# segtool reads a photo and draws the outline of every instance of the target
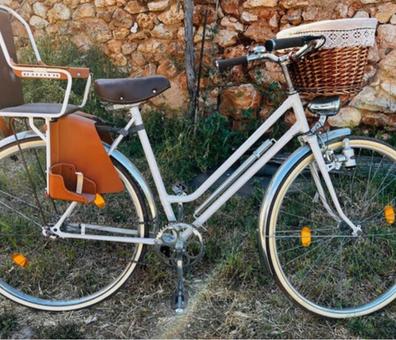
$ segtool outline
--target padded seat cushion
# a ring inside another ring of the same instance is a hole
[[[28,103],[30,104],[25,104],[17,106],[4,108],[0,110],[0,112],[9,113],[20,113],[39,114],[43,114],[54,115],[60,113],[63,104],[51,103]],[[77,105],[68,104],[65,114],[69,114],[74,112],[80,109]]]
[[[116,104],[132,104],[144,101],[158,95],[170,87],[170,83],[168,79],[162,76],[148,76],[150,77],[134,78],[108,79],[100,79],[95,81],[95,90],[99,98],[103,101]]]

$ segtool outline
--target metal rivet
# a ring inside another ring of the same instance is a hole
[[[158,92],[156,91],[158,90],[154,89],[152,91],[154,94]]]

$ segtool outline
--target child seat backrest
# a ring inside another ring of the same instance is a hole
[[[17,78],[12,69],[9,67],[2,51],[0,49],[0,109],[8,107],[18,106],[23,104],[23,96],[21,80]],[[16,51],[11,23],[11,15],[5,12],[0,10],[0,30],[11,58],[12,58],[15,63],[17,62]]]

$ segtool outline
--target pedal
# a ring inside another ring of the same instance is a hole
[[[175,292],[172,297],[171,306],[175,311],[175,313],[179,315],[184,313],[185,309],[187,308],[188,302],[188,295],[187,291],[183,291],[185,292],[182,294],[178,292]]]

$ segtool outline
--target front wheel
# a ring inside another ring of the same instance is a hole
[[[269,216],[267,222],[265,239],[269,262],[278,283],[292,300],[313,313],[332,318],[345,318],[369,314],[382,308],[392,302],[396,297],[396,150],[383,142],[366,138],[351,138],[350,144],[354,151],[356,159],[356,168],[348,168],[343,165],[340,169],[331,171],[330,175],[342,208],[355,225],[361,225],[362,232],[356,236],[352,235],[352,230],[346,223],[337,221],[325,208],[320,198],[310,169],[315,162],[312,154],[308,154],[295,165],[284,178],[271,205]],[[331,142],[328,147],[338,154],[342,152],[343,142]],[[328,194],[327,201],[332,205]]]
[[[45,173],[46,155],[44,142],[37,138],[21,140],[20,144],[31,178],[30,182],[17,143],[10,144],[0,150],[0,294],[20,304],[41,310],[58,311],[74,310],[92,305],[101,301],[116,291],[134,271],[143,252],[143,245],[87,240],[52,238],[44,236],[42,232],[43,225],[55,224],[71,202],[51,201],[45,194],[46,180]],[[66,222],[71,226],[77,226],[81,223],[126,228],[130,233],[132,229],[136,236],[146,237],[148,212],[141,192],[136,182],[122,165],[113,160],[116,169],[124,185],[124,192],[104,195],[106,205],[102,210],[93,205],[79,205]],[[32,180],[42,209],[40,211],[31,184]]]

